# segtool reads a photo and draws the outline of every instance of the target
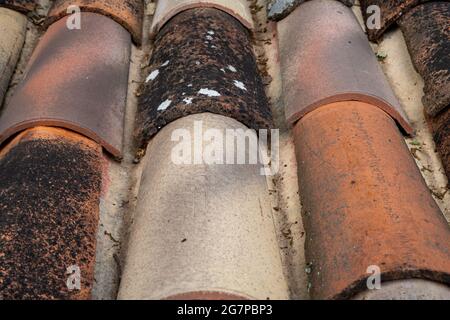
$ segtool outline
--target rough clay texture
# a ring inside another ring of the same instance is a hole
[[[181,118],[164,127],[149,144],[144,167],[136,211],[130,231],[130,238],[126,253],[126,261],[119,294],[119,299],[161,299],[188,293],[208,291],[260,299],[286,299],[288,295],[281,263],[269,194],[265,177],[261,175],[261,165],[215,164],[175,164],[171,154],[180,148],[180,141],[171,141],[174,131],[186,130],[193,139],[202,139],[196,132],[214,129],[225,135],[225,130],[248,130],[245,126],[233,119],[210,113],[202,113]],[[203,138],[203,151],[208,154],[207,146],[211,144]],[[193,144],[188,144],[187,148],[194,155]],[[225,150],[231,150],[223,144],[219,141],[220,146]],[[256,142],[256,133],[252,135]]]
[[[297,8],[297,6],[308,0],[270,0],[267,5],[268,13],[268,18],[271,20],[278,21],[284,18]],[[339,0],[344,4],[350,7],[354,5],[355,0]]]
[[[310,272],[312,299],[347,298],[366,289],[367,269],[374,264],[382,271],[382,282],[402,279],[419,278],[450,284],[450,254],[448,247],[450,240],[450,228],[427,188],[398,130],[390,117],[378,108],[361,102],[343,102],[324,106],[310,113],[297,123],[294,132],[297,154],[300,192],[302,196],[303,214],[307,236],[305,249]]]
[[[178,15],[165,25],[158,35],[151,60],[148,76],[140,94],[135,135],[139,150],[137,155],[142,155],[150,138],[169,122],[190,114],[209,112],[219,114],[233,118],[253,129],[270,128],[272,121],[272,116],[257,67],[248,31],[236,19],[217,9],[202,8],[184,11]]]
[[[2,111],[0,118],[0,142],[3,142],[14,134],[24,129],[39,125],[64,127],[85,135],[96,141],[117,158],[122,157],[124,116],[128,82],[131,39],[129,33],[113,20],[98,14],[85,12],[81,14],[82,30],[68,30],[65,19],[59,20],[50,27],[40,41],[30,58],[24,79],[17,88],[14,95]]]
[[[225,12],[229,14],[240,21],[244,26],[250,30],[253,30],[254,24],[252,17],[252,11],[253,9],[249,4],[248,0],[172,0],[158,0],[151,27],[150,36],[154,37],[164,25],[172,18],[183,11],[196,8],[214,8]]]
[[[380,7],[380,28],[367,29],[367,35],[371,41],[376,41],[380,39],[380,38],[390,26],[397,22],[397,20],[405,14],[411,9],[418,5],[418,4],[430,1],[431,0],[360,0],[361,8],[365,23],[370,19],[374,12],[368,8],[373,5]]]
[[[21,14],[5,8],[0,8],[0,68],[1,72],[0,77],[0,111],[4,96],[8,88],[10,80],[20,56],[21,51],[24,43],[27,23],[27,19]]]
[[[37,127],[22,133],[4,149],[0,156],[0,299],[89,299],[92,286],[101,181],[101,147],[85,138],[61,129],[41,128]],[[67,268],[76,264],[81,270],[81,290],[69,291],[65,283],[70,275],[66,273]]]
[[[352,10],[337,1],[322,0],[306,1],[285,19],[278,23],[281,68],[283,80],[283,90],[287,122],[294,123],[310,112],[326,104],[339,101],[350,101],[354,100],[370,103],[380,108],[393,117],[404,131],[411,135],[413,131],[405,114],[390,86]]]
[[[142,39],[142,23],[144,12],[144,0],[56,0],[50,10],[46,24],[49,25],[69,14],[67,9],[71,5],[78,6],[82,12],[92,12],[102,14],[111,18],[120,24],[131,33],[134,41],[138,44],[140,44]]]
[[[425,81],[423,102],[428,121],[431,127],[436,146],[441,156],[444,168],[448,177],[450,177],[450,2],[433,2],[417,6],[402,18],[399,22],[415,67]]]
[[[432,2],[417,6],[399,20],[399,22],[415,67],[424,80],[425,84],[423,101],[426,113],[431,116],[435,116],[446,108],[450,106],[450,2]]]

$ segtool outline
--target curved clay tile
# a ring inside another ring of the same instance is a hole
[[[400,19],[399,22],[415,67],[424,80],[425,84],[423,102],[428,120],[432,129],[437,148],[441,156],[444,168],[448,177],[450,177],[450,2],[430,2],[416,7]]]
[[[49,25],[61,18],[69,14],[67,8],[72,5],[78,6],[82,12],[92,12],[101,14],[111,18],[120,24],[130,32],[135,42],[140,44],[142,39],[142,24],[144,12],[144,0],[55,0],[55,1],[49,12],[46,24]]]
[[[94,270],[101,181],[101,172],[102,151],[99,145],[82,136],[63,129],[39,127],[24,131],[0,152],[0,300],[21,299],[27,300],[68,299],[89,299],[94,279]],[[80,271],[81,285],[77,291],[77,284],[74,278],[67,284],[69,277],[68,270],[72,272]]]
[[[417,278],[450,285],[450,227],[433,198],[394,121],[378,107],[365,103],[352,101],[335,103],[321,107],[308,114],[295,125],[294,134],[298,166],[299,188],[302,196],[303,214],[307,238],[305,247],[307,263],[310,267],[311,293],[314,299],[337,299],[350,298],[357,294],[368,290],[367,279],[379,268],[382,282]]]
[[[21,52],[24,43],[27,23],[26,17],[19,13],[0,8],[0,68],[1,72],[0,77],[0,107],[2,104],[4,96],[7,90]],[[0,116],[1,114],[1,107],[0,109]]]
[[[446,108],[450,106],[450,2],[432,2],[418,6],[402,17],[399,22],[415,67],[424,80],[425,84],[423,101],[427,115],[435,116]]]
[[[229,116],[254,129],[271,127],[272,116],[258,70],[249,33],[238,21],[228,14],[216,9],[201,8],[184,11],[173,18],[158,34],[150,63],[150,68],[139,101],[135,136],[142,155],[150,138],[169,122],[190,114],[209,112]]]
[[[431,0],[360,0],[361,8],[364,19],[367,22],[369,18],[373,15],[373,11],[367,9],[371,6],[377,6],[380,10],[380,28],[376,28],[368,29],[367,32],[368,36],[371,41],[375,41],[379,39],[388,28],[392,25],[397,22],[397,20],[405,14],[410,10],[419,4],[430,1]]]
[[[208,164],[205,154],[209,154],[206,148],[210,143],[202,137],[211,129],[225,136],[225,130],[248,130],[245,126],[233,119],[209,113],[185,116],[165,126],[150,142],[144,165],[135,217],[131,228],[126,260],[119,295],[119,299],[244,299],[248,298],[267,299],[286,299],[288,295],[282,268],[265,175],[261,175],[261,166],[256,164]],[[173,156],[176,148],[184,149],[183,159],[174,160]],[[180,142],[190,150],[195,143],[191,158]],[[202,158],[198,160],[199,143],[204,152],[200,151]],[[173,141],[174,134],[181,139]]]
[[[156,10],[153,19],[151,29],[151,36],[156,36],[160,29],[172,18],[183,11],[196,8],[214,8],[226,12],[241,22],[247,29],[253,29],[253,20],[248,1],[244,0],[232,0],[234,1],[226,0],[158,0]]]
[[[294,123],[310,112],[323,105],[334,102],[353,100],[367,102],[377,106],[392,116],[407,133],[414,132],[404,112],[390,86],[356,18],[350,8],[337,1],[325,0],[315,0],[303,3],[293,12],[289,16],[278,23],[278,27],[283,93],[286,109],[286,117],[289,122]]]
[[[0,143],[24,129],[40,125],[64,127],[85,135],[96,141],[115,157],[120,158],[122,154],[122,147],[125,103],[127,94],[131,41],[129,33],[113,20],[98,14],[90,13],[82,13],[81,20],[82,26],[81,30],[69,30],[66,25],[66,19],[62,19],[51,25],[40,41],[29,62],[25,77],[17,88],[14,95],[5,108],[0,118]]]

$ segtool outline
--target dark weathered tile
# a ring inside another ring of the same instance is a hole
[[[150,138],[169,122],[190,114],[209,112],[231,117],[254,129],[271,127],[272,115],[265,94],[263,84],[257,68],[249,33],[235,18],[217,9],[201,8],[182,12],[165,25],[156,38],[154,50],[150,62],[149,74],[140,94],[135,135],[140,155],[144,152]]]
[[[375,13],[371,10],[367,11],[370,6],[377,6],[380,10],[380,28],[376,28],[368,29],[367,32],[368,36],[371,41],[375,41],[379,39],[390,26],[396,23],[398,19],[408,12],[409,10],[413,8],[420,3],[426,2],[431,0],[360,0],[361,8],[364,19],[367,23],[368,19]]]
[[[88,299],[92,288],[101,183],[101,164],[102,158],[101,147],[83,136],[61,129],[39,127],[22,132],[0,153],[0,299]],[[79,266],[81,273],[81,290],[68,291],[67,280],[70,275],[66,270],[72,266]]]

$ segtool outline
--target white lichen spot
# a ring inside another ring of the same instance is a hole
[[[188,84],[187,87],[192,87],[194,85],[192,84]]]
[[[218,48],[214,45],[212,45],[211,48],[215,49]]]
[[[183,99],[183,103],[184,101],[186,105],[192,104],[192,102],[193,98],[187,98]]]
[[[223,68],[221,68],[220,71],[223,71],[221,72],[226,73],[225,69]]]
[[[150,81],[153,81],[159,74],[159,70],[157,69],[153,71],[148,75],[148,77],[146,79],[146,83]]]
[[[158,111],[163,111],[165,110],[171,105],[172,101],[168,99],[166,100],[160,104],[157,110]]]
[[[222,95],[218,92],[214,90],[212,90],[205,88],[201,88],[203,89],[200,89],[198,93],[204,95],[211,97],[217,97]]]
[[[196,65],[200,65],[200,61],[196,61],[196,63],[195,61]]]
[[[209,35],[208,36],[207,34],[206,39],[211,41],[212,39],[213,41],[213,37]]]
[[[207,32],[209,35],[213,35],[216,33],[214,31],[210,30]]]
[[[236,80],[234,80],[234,85],[239,88],[243,90],[247,91],[247,90],[243,82]]]
[[[170,62],[170,60],[168,60],[164,62],[161,66],[163,67],[167,66]]]
[[[231,72],[237,72],[237,70],[234,66],[230,65],[227,67]]]

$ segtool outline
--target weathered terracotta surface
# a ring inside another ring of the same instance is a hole
[[[379,29],[368,29],[367,32],[368,36],[371,41],[375,41],[379,39],[389,27],[396,23],[399,18],[408,13],[407,12],[416,6],[421,3],[425,3],[431,0],[360,0],[361,8],[363,15],[364,19],[367,23],[369,17],[373,14],[367,10],[370,6],[375,5],[380,8],[380,19],[381,24]]]
[[[220,10],[229,14],[240,21],[244,26],[250,30],[254,28],[252,16],[248,0],[232,0],[234,1],[226,0],[158,0],[156,10],[152,21],[151,32],[151,36],[155,37],[161,28],[171,19],[178,14],[189,9],[202,8],[214,8]]]
[[[196,163],[194,158],[200,147],[207,155],[210,144],[203,135],[214,129],[224,135],[226,130],[240,130],[244,132],[248,129],[236,120],[216,114],[203,113],[186,116],[167,125],[150,141],[144,163],[137,205],[130,230],[119,293],[119,299],[173,299],[179,297],[208,299],[223,298],[223,295],[257,299],[288,299],[288,292],[280,258],[279,245],[277,240],[266,178],[261,173],[261,165],[249,164],[206,164],[203,157]],[[190,161],[179,163],[174,156],[180,149],[180,142],[186,142],[191,154]],[[225,156],[234,148],[222,144]],[[249,147],[244,151],[246,158],[254,148]],[[236,146],[237,140],[231,140],[231,145]],[[256,140],[256,133],[250,136]],[[188,143],[188,134],[192,140]]]
[[[393,120],[379,108],[362,102],[340,102],[324,106],[310,113],[297,123],[294,129],[300,192],[302,196],[303,216],[307,236],[305,248],[307,261],[310,269],[311,295],[317,299],[335,299],[348,298],[367,289],[366,280],[372,274],[367,272],[368,267],[376,265],[380,268],[382,282],[393,280],[417,278],[450,284],[450,228],[431,195],[402,137]]]
[[[390,86],[356,18],[350,8],[337,1],[325,0],[306,1],[286,18],[278,23],[279,42],[283,93],[286,108],[285,113],[288,121],[294,123],[310,112],[323,105],[334,102],[354,100],[370,103],[382,109],[393,117],[405,132],[411,134],[413,131],[404,112]]]
[[[0,154],[0,299],[88,299],[93,285],[93,277],[101,182],[101,147],[87,138],[63,129],[38,127],[26,131],[17,136]],[[70,275],[66,274],[67,267],[78,265],[81,271],[81,290],[69,291],[66,282]]]
[[[263,83],[258,72],[249,32],[233,17],[217,9],[202,8],[183,11],[163,27],[155,41],[155,46],[150,63],[149,74],[140,93],[135,134],[139,150],[138,154],[142,155],[151,137],[170,122],[190,114],[209,112],[231,117],[254,129],[271,127],[272,115],[265,94]]]
[[[0,71],[1,69],[0,78],[0,114],[4,96],[9,86],[11,78],[13,74],[20,56],[24,42],[27,24],[27,20],[25,16],[20,13],[4,8],[0,8]]]
[[[124,115],[127,92],[131,42],[129,33],[113,20],[95,13],[82,13],[81,20],[83,27],[79,30],[69,30],[66,26],[66,18],[62,19],[52,25],[41,39],[30,60],[24,78],[9,103],[0,114],[0,143],[24,129],[40,125],[64,127],[85,135],[98,142],[116,158],[120,158],[122,154]]]
[[[92,12],[101,14],[111,18],[120,24],[131,33],[133,40],[140,45],[142,38],[142,24],[144,12],[144,0],[55,0],[53,5],[49,12],[46,24],[49,25],[63,17],[71,13],[71,12],[67,10],[69,6],[74,5],[79,7],[82,12]]]
[[[450,106],[450,2],[430,2],[416,7],[403,16],[399,21],[404,36],[415,67],[424,80],[425,84],[423,101],[427,114],[431,116],[436,116],[437,114]]]
[[[0,7],[4,7],[12,9],[23,13],[27,13],[36,9],[38,2],[37,0],[0,0]]]

